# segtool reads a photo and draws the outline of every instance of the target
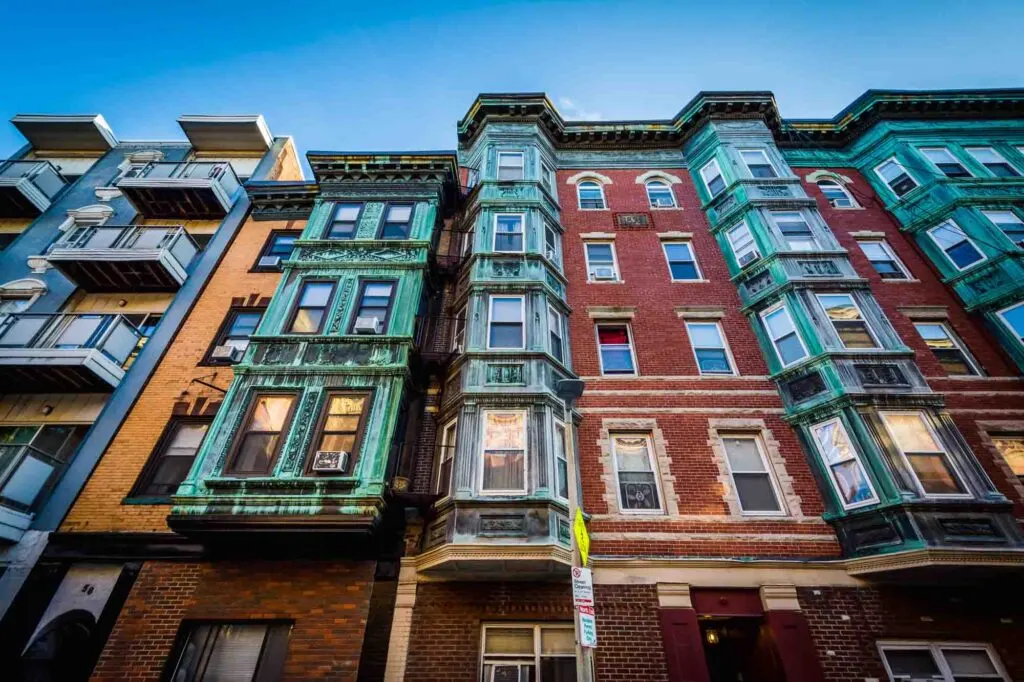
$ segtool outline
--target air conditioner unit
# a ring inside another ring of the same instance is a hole
[[[557,261],[557,259],[556,252],[552,249],[548,249],[546,252],[546,256],[549,260],[553,261]]]
[[[349,453],[346,451],[333,451],[317,450],[314,455],[311,467],[312,471],[319,472],[344,473],[348,467]]]
[[[281,256],[262,256],[258,262],[258,266],[262,268],[274,268],[279,266],[281,262]]]
[[[593,270],[593,279],[598,280],[615,280],[616,278],[615,269],[612,267],[608,267],[595,267]]]
[[[759,255],[756,251],[752,251],[745,254],[739,258],[739,264],[742,268],[754,262],[760,258],[760,253]]]
[[[530,678],[528,667],[515,664],[494,664],[491,668],[491,674],[489,682],[527,682]]]
[[[381,334],[383,330],[383,323],[378,317],[373,316],[369,317],[357,317],[352,330],[357,334]]]
[[[240,361],[244,353],[244,349],[229,345],[217,345],[211,353],[211,359],[226,361],[234,363]]]

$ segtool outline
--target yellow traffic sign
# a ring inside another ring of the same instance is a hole
[[[588,560],[590,541],[583,515],[581,509],[577,507],[573,529],[582,564],[586,568]]]

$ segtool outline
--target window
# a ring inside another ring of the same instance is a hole
[[[185,623],[178,639],[179,643],[166,666],[170,673],[165,679],[185,682],[213,682],[236,681],[269,682],[280,679],[283,672],[290,628],[290,624],[241,623]]]
[[[961,496],[965,494],[945,451],[938,441],[932,429],[922,412],[882,412],[881,416],[896,446],[906,461],[916,481],[920,493],[926,496]]]
[[[385,240],[393,239],[398,240],[408,239],[410,235],[413,206],[408,204],[391,204],[386,207],[385,212],[385,217],[381,228],[379,238]]]
[[[888,243],[881,240],[875,241],[859,241],[858,244],[872,266],[883,280],[905,280],[910,279],[910,274],[906,267],[898,258]]]
[[[465,346],[467,323],[467,309],[464,305],[456,316],[454,322],[454,326],[452,351],[456,353],[461,353],[465,351]]]
[[[687,322],[686,326],[696,359],[700,374],[719,374],[730,375],[734,374],[729,352],[720,325],[714,322]]]
[[[779,230],[791,251],[811,251],[819,248],[810,227],[802,214],[797,211],[772,211],[770,214],[776,226]]]
[[[605,375],[619,374],[626,375],[632,375],[636,373],[629,325],[623,324],[597,324],[597,332],[601,373]]]
[[[453,419],[444,425],[442,429],[439,453],[439,465],[436,489],[436,493],[447,498],[451,493],[451,479],[457,439],[457,430],[458,424],[457,419]]]
[[[787,366],[796,362],[807,356],[807,351],[800,338],[787,308],[783,305],[762,313],[762,318],[764,322],[770,339],[783,366]]]
[[[494,245],[492,249],[496,252],[508,252],[521,253],[524,249],[524,214],[500,214],[495,216]]]
[[[735,487],[741,512],[745,514],[775,515],[784,513],[779,501],[774,480],[770,472],[759,437],[755,435],[740,435],[721,435],[729,470]]]
[[[588,281],[617,281],[619,277],[614,244],[610,242],[584,242],[588,276]]]
[[[859,206],[849,191],[840,183],[834,180],[823,179],[818,181],[817,185],[826,199],[833,208],[841,209],[850,208],[858,208]]]
[[[568,499],[568,466],[566,432],[565,424],[555,419],[554,424],[553,444],[554,448],[556,495],[563,499]]]
[[[672,208],[676,207],[675,197],[669,184],[663,181],[657,180],[651,180],[646,183],[646,190],[651,208]]]
[[[561,265],[561,241],[559,233],[549,224],[545,223],[545,253],[546,257],[560,267]]]
[[[965,269],[987,258],[966,235],[958,225],[950,219],[939,225],[927,231],[929,236],[945,253],[954,266],[959,270]]]
[[[364,427],[365,416],[370,400],[370,393],[352,393],[332,392],[327,394],[315,435],[311,444],[310,459],[306,471],[311,473],[311,466],[316,452],[346,452],[350,455],[343,471],[330,472],[335,475],[350,475],[353,470]]]
[[[857,304],[850,294],[818,294],[817,297],[844,347],[849,348],[875,348],[879,346]]]
[[[524,154],[521,152],[500,152],[497,154],[498,166],[497,180],[502,181],[512,181],[523,180],[525,176],[524,172],[525,166]]]
[[[553,307],[549,305],[548,310],[549,352],[559,363],[564,363],[565,350],[564,345],[564,316]]]
[[[726,187],[722,173],[717,161],[718,160],[712,159],[700,169],[700,173],[703,181],[711,197],[713,198],[719,195]]]
[[[367,333],[368,329],[377,334],[387,333],[387,326],[393,304],[394,294],[396,283],[392,281],[362,281],[357,305],[352,318],[350,333]],[[375,321],[367,326],[371,319]]]
[[[300,233],[295,231],[282,232],[276,231],[271,233],[261,252],[253,269],[257,271],[280,271],[282,262],[290,258]]]
[[[652,459],[652,448],[650,436],[646,434],[611,434],[611,443],[618,486],[619,506],[622,511],[645,512],[661,512],[659,486]]]
[[[962,163],[945,147],[938,147],[936,148],[921,148],[921,153],[944,175],[951,178],[972,177],[972,175]]]
[[[875,171],[897,197],[901,197],[918,186],[918,184],[895,158],[890,158],[875,168]]]
[[[319,334],[324,325],[328,308],[334,291],[334,283],[322,281],[307,281],[302,283],[296,303],[288,329],[288,333],[305,334]]]
[[[741,221],[741,222],[727,231],[726,235],[738,263],[741,268],[758,259],[760,255],[753,237],[746,223]]]
[[[35,300],[35,297],[19,296],[14,296],[9,295],[0,297],[0,320],[5,314],[23,312],[29,308],[31,303]]]
[[[490,308],[488,342],[488,349],[521,349],[525,348],[524,339],[525,298],[521,296],[491,296],[490,301]]]
[[[917,322],[914,326],[938,360],[948,375],[976,375],[980,373],[973,359],[969,357],[962,344],[944,322]]]
[[[1006,235],[1007,238],[1019,248],[1024,248],[1024,223],[1018,215],[1012,211],[1006,210],[997,211],[993,210],[990,211],[982,211],[983,215]]]
[[[233,308],[229,311],[204,359],[203,364],[211,364],[221,361],[212,357],[212,353],[218,346],[228,346],[242,352],[248,347],[251,337],[255,332],[262,318],[264,308]]]
[[[998,315],[1020,343],[1024,343],[1024,302],[999,311]]]
[[[162,317],[162,314],[156,313],[127,313],[122,316],[137,328],[141,336],[135,347],[122,367],[127,369],[133,364],[145,346],[148,341],[154,334]]]
[[[480,492],[526,494],[526,411],[485,411],[484,416],[481,479]]]
[[[991,438],[994,445],[1009,466],[1014,475],[1024,480],[1024,436],[1020,435],[992,435]]]
[[[473,245],[475,233],[475,226],[466,232],[462,237],[461,254],[464,258],[468,256],[473,252]]]
[[[701,274],[694,256],[691,244],[687,242],[663,242],[663,247],[670,273],[670,278],[674,281],[701,280]]]
[[[542,162],[541,167],[542,176],[541,177],[541,181],[544,188],[551,195],[556,195],[555,182],[555,175],[554,171],[546,162]]]
[[[856,507],[879,501],[859,456],[853,446],[845,427],[841,420],[837,418],[810,427],[825,467],[829,470],[833,486],[840,497],[844,508]]]
[[[290,422],[297,396],[293,393],[257,393],[253,397],[242,429],[238,435],[235,450],[225,473],[239,475],[269,475],[283,443],[285,433]]]
[[[755,149],[753,150],[740,150],[739,152],[742,160],[753,178],[774,178],[779,176],[769,159],[766,152],[761,149]]]
[[[0,503],[21,512],[32,512],[37,503],[45,499],[45,493],[61,474],[66,463],[70,460],[89,427],[57,424],[40,425],[0,426],[0,461],[3,467],[0,471]]]
[[[153,497],[168,498],[174,493],[189,471],[212,421],[212,417],[173,417],[168,424],[131,492],[129,497]]]
[[[1015,177],[1021,175],[1016,169],[1003,158],[1001,154],[991,147],[967,147],[966,150],[995,177]]]
[[[605,209],[605,200],[602,186],[598,182],[592,181],[584,181],[577,184],[577,189],[579,208],[585,210],[596,210]]]
[[[356,234],[359,220],[364,204],[354,203],[338,203],[335,207],[325,235],[325,239],[343,240],[348,239],[353,239]]]
[[[498,625],[484,625],[484,638],[480,678],[482,682],[569,682],[576,679],[575,638],[572,624],[555,624],[533,625],[518,623],[509,623]]]
[[[879,647],[891,682],[968,682],[972,680],[991,680],[1009,682],[1010,678],[1005,673],[998,659],[988,645],[963,643],[895,642],[879,642]]]

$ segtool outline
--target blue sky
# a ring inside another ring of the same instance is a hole
[[[172,2],[14,2],[4,8],[0,36],[6,57],[0,99],[0,154],[15,152],[24,141],[6,120],[17,113],[103,113],[121,139],[180,139],[175,117],[183,113],[264,113],[274,134],[294,134],[301,150],[448,149],[455,147],[455,125],[478,92],[546,91],[567,119],[663,118],[672,116],[700,89],[771,89],[785,117],[830,117],[867,88],[947,88],[1024,86],[1024,57],[1020,50],[1019,28],[1024,22],[1022,0],[802,2],[780,0],[589,2],[402,2],[181,0]]]

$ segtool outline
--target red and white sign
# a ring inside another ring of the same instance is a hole
[[[592,576],[592,570],[581,567],[574,567],[572,570],[572,582],[573,602],[576,607],[586,606],[593,607],[594,603],[594,598]]]

